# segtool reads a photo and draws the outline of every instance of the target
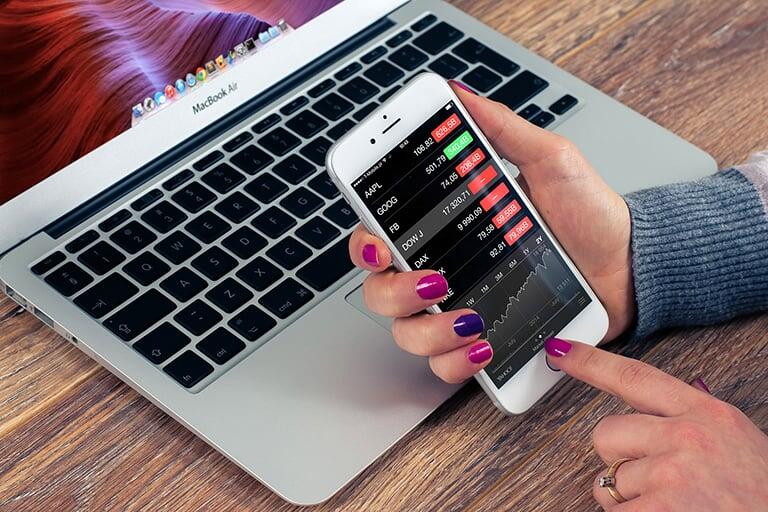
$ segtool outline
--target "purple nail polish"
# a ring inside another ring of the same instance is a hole
[[[467,354],[468,360],[474,364],[479,364],[484,362],[488,360],[492,357],[493,353],[491,345],[487,342],[481,342],[472,346],[469,350]]]
[[[375,267],[379,267],[379,260],[377,250],[375,244],[366,244],[363,248],[362,252],[362,256],[365,263],[371,266]]]
[[[561,357],[568,353],[572,347],[572,344],[567,341],[553,337],[545,341],[544,347],[548,355],[555,357]]]
[[[700,378],[695,378],[691,383],[692,386],[704,391],[709,394],[712,394],[711,391],[704,381]]]
[[[466,85],[459,81],[451,79],[450,81],[449,79],[449,83],[453,84],[462,89],[470,93],[475,94],[475,92]]]
[[[448,285],[446,280],[440,273],[435,273],[422,278],[417,282],[416,289],[417,294],[424,300],[430,300],[439,298],[445,296],[448,291]]]
[[[459,336],[464,337],[472,336],[481,333],[484,329],[484,323],[482,317],[474,312],[470,314],[462,315],[455,320],[453,324],[453,329]]]

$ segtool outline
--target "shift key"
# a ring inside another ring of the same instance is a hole
[[[150,290],[103,322],[105,326],[124,341],[131,341],[159,321],[176,308],[174,303],[157,290]]]

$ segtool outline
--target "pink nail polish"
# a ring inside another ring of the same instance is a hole
[[[553,357],[561,357],[568,353],[572,347],[572,344],[567,341],[557,338],[553,337],[545,341],[544,346],[545,350],[547,354]]]
[[[448,291],[448,284],[445,278],[440,273],[435,273],[422,278],[417,282],[416,289],[417,294],[424,300],[430,300],[439,298],[445,296]]]
[[[488,360],[492,357],[493,353],[492,347],[489,343],[484,341],[471,346],[467,353],[467,356],[470,362],[474,364],[479,364],[484,362]]]
[[[704,391],[709,394],[712,394],[711,391],[704,381],[700,378],[696,378],[690,383],[692,386]]]
[[[461,82],[456,80],[452,79],[448,82],[470,93],[475,94],[475,92],[467,86]]]
[[[362,255],[364,262],[369,265],[375,267],[379,267],[379,260],[377,250],[375,244],[366,244],[363,248]]]

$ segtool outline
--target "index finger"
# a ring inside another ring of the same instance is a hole
[[[571,376],[620,398],[633,408],[641,412],[663,416],[675,416],[683,414],[700,403],[705,395],[687,384],[652,366],[637,360],[621,356],[581,343],[551,338],[544,343],[549,362]]]

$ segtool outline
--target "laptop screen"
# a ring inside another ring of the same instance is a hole
[[[4,64],[0,69],[0,205],[123,132],[138,127],[149,117],[160,116],[169,105],[190,95],[206,98],[195,92],[215,85],[217,79],[242,62],[259,58],[259,52],[272,45],[278,45],[294,31],[342,0],[285,1],[281,0],[111,0],[107,2],[0,1],[0,55]]]

